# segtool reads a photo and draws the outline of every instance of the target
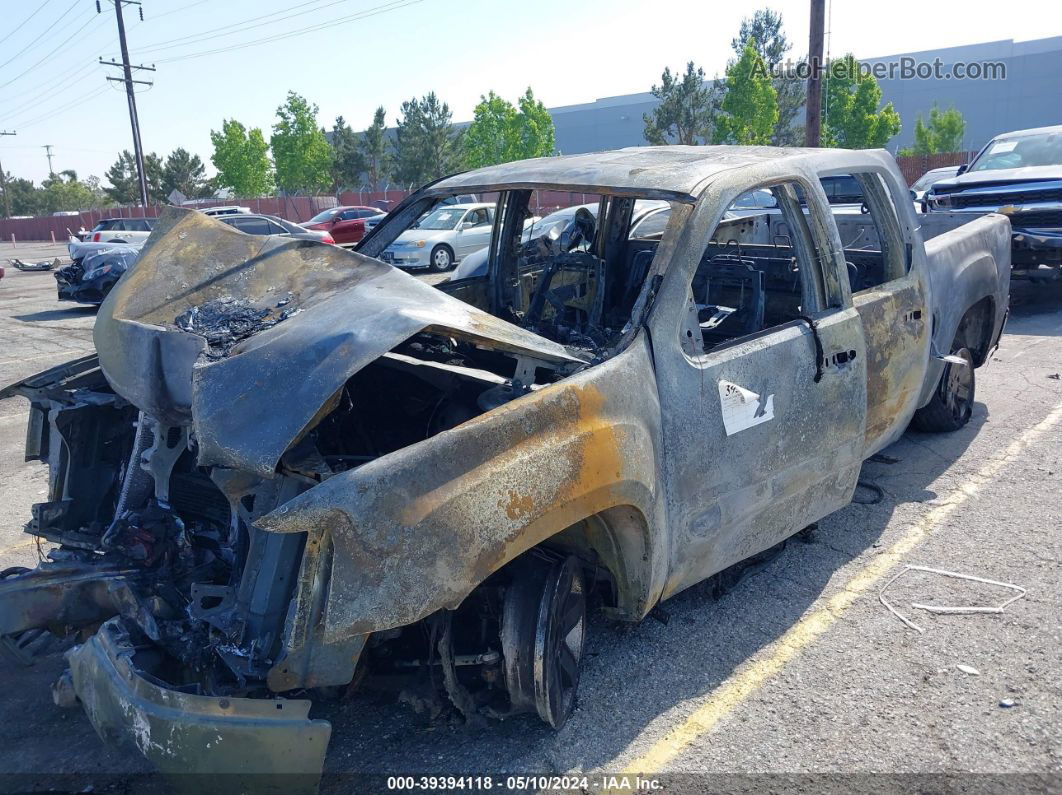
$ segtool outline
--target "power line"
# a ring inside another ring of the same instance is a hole
[[[156,63],[164,64],[207,56],[220,53],[229,52],[302,35],[348,22],[364,19],[417,4],[424,0],[393,0],[393,2],[346,17],[334,19],[327,22],[263,38],[205,51],[196,52],[160,60]]]
[[[229,35],[294,17],[304,15],[305,11],[273,19],[267,19],[290,11],[323,2],[326,0],[307,0],[294,6],[283,8],[273,12],[204,31],[154,43],[149,43],[140,48],[140,52],[151,52]],[[339,3],[348,2],[352,0],[333,0],[325,5],[311,10],[317,11]],[[268,20],[263,22],[259,20]]]
[[[1,44],[20,30],[51,2],[51,0],[44,0],[46,1],[39,6],[21,23],[0,40]]]
[[[70,7],[54,22],[48,26],[36,37],[14,55],[2,64],[0,64],[0,69],[5,67],[29,49],[42,38],[53,30],[55,26],[65,18],[78,4],[81,0],[74,0]]]
[[[35,125],[61,114],[70,109],[81,105],[94,99],[108,90],[109,86],[105,84],[94,91],[58,108],[52,110],[41,116],[20,124],[19,127],[24,128]]]
[[[39,94],[4,112],[4,117],[16,118],[20,115],[24,115],[28,112],[33,113],[39,112],[40,95],[47,95],[46,100],[51,100],[73,89],[78,88],[89,79],[97,76],[92,72],[87,72],[83,76],[69,82],[62,88],[56,91],[50,91],[46,88],[41,87]]]
[[[6,102],[16,98],[32,94],[35,99],[48,92],[49,86],[62,82],[67,77],[85,68],[86,66],[96,64],[95,60],[90,60],[87,62],[80,62],[71,67],[65,69],[51,78],[48,78],[40,84],[36,84],[22,91],[5,95],[2,101]]]
[[[5,83],[0,84],[0,89],[16,81],[50,58],[52,55],[63,47],[83,30],[91,24],[96,21],[96,17],[90,17],[83,25],[76,30],[66,39],[49,52],[38,61],[18,75]]]
[[[211,2],[211,0],[196,0],[196,1],[180,7],[158,14],[153,14],[150,21],[154,21],[160,18],[176,13],[186,11],[194,7],[205,4],[207,2]]]

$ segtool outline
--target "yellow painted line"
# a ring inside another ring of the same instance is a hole
[[[905,532],[902,538],[873,560],[821,606],[809,613],[715,690],[713,694],[681,723],[671,729],[645,752],[626,766],[627,775],[659,773],[689,746],[712,729],[838,621],[852,604],[876,585],[913,550],[942,525],[948,517],[995,478],[1019,454],[1062,420],[1062,404],[1058,404],[1041,422],[1026,431],[962,485],[938,503]]]

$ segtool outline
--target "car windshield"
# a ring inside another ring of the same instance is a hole
[[[993,140],[971,166],[970,171],[982,171],[1019,168],[1033,166],[1045,166],[1062,165],[1062,132],[1053,132],[1011,138],[1003,137]]]
[[[432,211],[417,223],[415,228],[430,230],[453,230],[464,214],[465,209],[457,209],[450,207],[442,207]]]
[[[340,208],[331,208],[320,213],[311,218],[308,223],[320,223],[331,220],[336,214],[340,212]]]

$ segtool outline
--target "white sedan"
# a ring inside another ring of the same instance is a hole
[[[404,269],[426,268],[438,272],[448,271],[468,254],[489,245],[496,205],[485,203],[470,204],[455,204],[440,206],[428,213],[413,227],[402,233],[380,256],[383,261]]]

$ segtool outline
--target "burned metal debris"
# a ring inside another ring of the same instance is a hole
[[[276,309],[286,307],[280,311],[252,306],[248,301],[229,297],[222,297],[187,309],[174,319],[174,323],[179,329],[203,337],[207,343],[205,354],[210,359],[221,359],[239,342],[290,317],[298,311],[297,307],[289,306],[292,300],[290,296],[277,302]]]

